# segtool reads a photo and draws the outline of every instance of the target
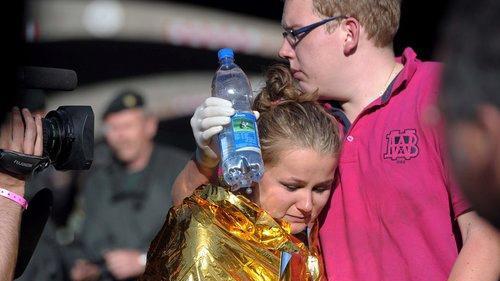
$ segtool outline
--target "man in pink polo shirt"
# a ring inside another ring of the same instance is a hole
[[[291,70],[300,87],[307,92],[318,91],[326,106],[344,127],[344,145],[339,159],[338,180],[322,223],[320,234],[328,278],[335,281],[422,280],[498,280],[500,269],[500,240],[495,230],[476,215],[460,194],[449,173],[445,158],[446,150],[442,137],[443,127],[436,105],[441,69],[440,64],[420,62],[409,47],[400,58],[395,58],[392,42],[399,24],[400,0],[286,0],[282,20],[284,40],[278,54],[289,61]],[[210,139],[203,139],[197,152],[196,161],[192,161],[178,178],[172,197],[179,202],[189,193],[197,170],[207,177],[213,174],[212,156],[205,152]]]
[[[446,150],[442,136],[443,126],[435,105],[439,86],[441,67],[438,63],[420,62],[411,48],[406,49],[401,58],[395,58],[391,43],[399,25],[400,0],[375,1],[371,0],[286,0],[282,20],[285,38],[279,52],[280,56],[287,59],[300,87],[307,91],[318,91],[323,100],[336,103],[326,105],[344,127],[345,139],[339,163],[338,180],[321,227],[321,240],[329,279],[337,281],[350,280],[447,280],[498,280],[500,257],[498,234],[471,211],[450,176],[445,158]],[[463,244],[460,253],[458,245]]]

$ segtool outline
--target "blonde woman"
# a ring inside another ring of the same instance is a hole
[[[254,109],[260,112],[258,126],[265,169],[262,180],[254,186],[251,194],[237,194],[217,185],[202,185],[180,205],[171,209],[163,228],[151,244],[146,271],[141,280],[292,280],[321,280],[325,278],[319,242],[317,236],[317,218],[329,198],[336,168],[340,142],[337,128],[333,120],[316,101],[315,95],[302,93],[295,87],[289,70],[283,66],[276,66],[268,70],[267,84],[255,100]]]

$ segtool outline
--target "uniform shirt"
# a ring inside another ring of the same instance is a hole
[[[457,256],[456,218],[469,209],[468,203],[463,199],[449,175],[443,137],[443,125],[435,105],[439,88],[441,65],[437,63],[419,61],[413,51],[408,48],[399,60],[404,64],[404,68],[382,96],[368,105],[351,125],[342,112],[332,107],[327,107],[343,125],[345,134],[339,161],[338,180],[321,226],[320,235],[328,278],[335,281],[370,280],[406,281],[417,280],[446,280]]]
[[[85,218],[80,237],[77,242],[81,243],[81,250],[84,258],[103,266],[104,262],[102,255],[106,250],[121,249],[135,249],[143,252],[147,252],[149,244],[161,227],[164,217],[171,205],[171,187],[176,177],[188,160],[188,155],[176,149],[155,145],[149,162],[145,170],[135,173],[129,173],[114,159],[101,163],[97,162],[90,174],[85,185],[85,189],[83,194]],[[107,272],[101,280],[112,279]]]

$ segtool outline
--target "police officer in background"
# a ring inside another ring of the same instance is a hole
[[[171,186],[177,175],[188,160],[188,156],[179,150],[165,147],[154,143],[153,139],[157,131],[157,119],[146,111],[143,96],[132,90],[124,90],[115,97],[106,110],[103,117],[106,146],[96,147],[93,167],[85,181],[83,193],[83,207],[85,218],[77,243],[80,255],[71,265],[70,275],[72,280],[131,280],[143,273],[146,261],[146,253],[150,243],[164,222],[164,217],[171,205]]]

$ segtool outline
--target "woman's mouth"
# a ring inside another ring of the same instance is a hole
[[[298,216],[287,214],[285,216],[287,221],[293,223],[302,223],[306,222],[308,218],[307,218],[303,216]]]

